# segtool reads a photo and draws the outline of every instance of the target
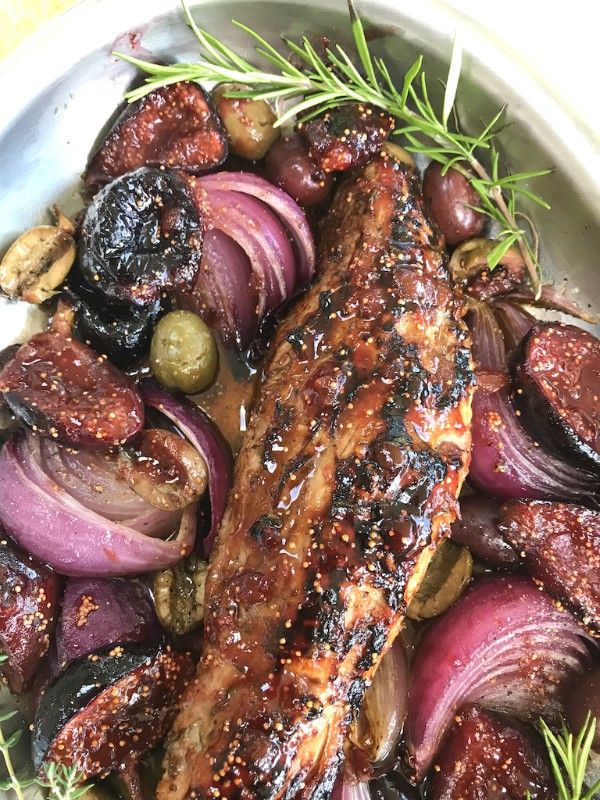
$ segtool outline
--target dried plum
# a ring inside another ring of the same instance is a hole
[[[2,670],[11,690],[16,693],[21,693],[28,687],[37,669],[48,650],[51,636],[55,626],[61,584],[58,575],[49,568],[36,562],[30,555],[20,551],[0,530],[0,650],[6,657]]]
[[[79,238],[79,267],[83,281],[110,299],[143,305],[158,301],[163,293],[176,289],[191,290],[196,280],[200,262],[203,229],[198,210],[185,184],[175,173],[149,168],[142,168],[118,178],[100,191],[87,209]]]
[[[99,448],[115,446],[131,439],[143,428],[144,409],[141,397],[130,378],[85,345],[72,338],[66,330],[51,329],[35,335],[25,344],[20,347],[15,356],[0,372],[0,391],[15,415],[28,425],[42,433],[68,444]]]
[[[541,581],[548,592],[578,611],[586,624],[600,632],[600,513],[575,505],[555,502],[535,501],[514,501],[505,504],[501,509],[500,528],[507,540],[524,555],[526,567],[534,579]]]
[[[169,308],[168,300],[163,298],[143,306],[129,303],[110,302],[100,293],[89,289],[80,279],[72,283],[63,295],[75,307],[74,334],[97,352],[106,355],[116,365],[123,368],[128,368],[135,364],[148,354],[154,329],[159,319]]]
[[[370,105],[354,104],[347,104],[318,116],[308,122],[299,124],[298,129],[308,142],[311,155],[325,172],[344,171],[365,165],[369,159],[380,151],[389,134],[394,129],[394,119],[384,111]]]
[[[540,322],[534,326],[524,340],[516,366],[515,379],[519,388],[516,399],[526,421],[535,430],[541,444],[577,459],[586,467],[600,469],[600,404],[598,400],[600,393],[600,340],[581,328],[556,322]]]
[[[474,706],[462,710],[455,723],[444,746],[437,757],[428,797],[433,800],[522,800],[527,794],[533,800],[550,800],[556,796],[556,788],[549,772],[549,768],[540,743],[533,731],[502,715]]]
[[[207,96],[203,89],[195,83],[181,82],[155,90],[140,100],[129,105],[113,126],[91,160],[84,179],[89,187],[99,187],[119,176],[145,166],[160,166],[171,169],[182,169],[192,173],[196,173],[219,166],[226,159],[228,150],[226,134],[222,122],[211,106]]]

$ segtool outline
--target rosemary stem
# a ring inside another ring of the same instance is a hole
[[[2,730],[0,727],[0,751],[2,752],[5,764],[11,784],[13,790],[18,800],[25,800],[21,787],[13,766],[9,750],[6,746],[6,741]]]

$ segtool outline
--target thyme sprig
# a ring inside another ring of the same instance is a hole
[[[555,734],[544,721],[540,719],[540,727],[546,746],[553,774],[558,790],[558,800],[592,800],[600,790],[600,780],[586,790],[585,783],[586,772],[589,760],[596,727],[596,720],[588,713],[585,723],[579,733],[575,736],[564,723],[560,731]]]
[[[18,712],[14,710],[0,714],[0,750],[8,778],[0,782],[0,791],[6,792],[10,790],[14,793],[16,800],[26,800],[24,793],[26,789],[35,786],[46,791],[47,800],[77,800],[85,795],[91,786],[82,784],[81,775],[77,768],[51,762],[44,765],[43,777],[33,777],[20,775],[14,765],[11,752],[21,739],[22,731],[18,729],[6,739],[1,725],[16,716]],[[6,661],[6,656],[0,653],[0,664]]]
[[[147,75],[144,84],[125,95],[129,101],[138,100],[153,90],[180,81],[228,82],[245,84],[248,89],[231,92],[230,96],[278,101],[285,100],[292,103],[278,118],[276,125],[280,126],[293,118],[303,121],[348,102],[368,103],[384,110],[405,124],[395,132],[404,136],[409,150],[426,155],[443,165],[444,171],[454,167],[469,180],[480,200],[479,209],[499,224],[498,244],[487,257],[490,268],[495,267],[509,247],[516,245],[520,249],[536,295],[540,286],[540,270],[536,245],[537,235],[528,217],[518,210],[518,200],[524,197],[548,210],[548,204],[528,187],[528,181],[550,172],[545,170],[500,175],[499,155],[493,144],[504,111],[504,107],[474,136],[463,133],[453,113],[461,69],[462,49],[455,39],[441,113],[436,112],[431,102],[421,55],[404,75],[401,87],[397,87],[384,60],[371,55],[362,23],[351,0],[349,4],[352,33],[360,69],[340,44],[327,48],[321,56],[305,35],[299,43],[283,39],[296,62],[284,56],[257,32],[239,21],[233,24],[254,38],[256,54],[276,72],[262,71],[240,56],[223,42],[196,24],[185,0],[181,0],[185,17],[202,50],[202,58],[195,62],[166,65],[156,64],[121,53],[114,54],[138,68]],[[482,164],[483,153],[488,154],[489,170]]]

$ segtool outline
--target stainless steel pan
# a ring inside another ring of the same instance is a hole
[[[184,24],[177,0],[83,0],[72,11],[52,22],[0,67],[0,251],[25,228],[44,220],[47,206],[57,201],[68,214],[80,208],[79,177],[96,136],[114,112],[133,76],[133,70],[110,55],[114,48],[145,54],[148,50],[163,60],[192,60],[197,52],[194,38]],[[462,28],[465,57],[458,107],[464,127],[475,129],[506,102],[511,126],[500,135],[500,148],[512,171],[554,166],[555,172],[538,186],[552,206],[551,212],[531,209],[541,236],[544,273],[580,299],[600,310],[600,144],[583,120],[574,119],[548,87],[537,82],[524,66],[488,32],[466,19],[443,0],[424,0],[401,4],[396,0],[362,0],[358,8],[373,30],[375,48],[402,73],[421,51],[426,57],[432,85],[445,75],[454,31]],[[246,37],[228,24],[232,16],[246,22],[274,42],[281,33],[295,38],[303,33],[323,33],[343,43],[348,43],[346,0],[209,0],[193,4],[198,22],[247,54],[251,51]],[[43,315],[32,307],[0,300],[0,346],[25,339],[27,332],[43,325]]]

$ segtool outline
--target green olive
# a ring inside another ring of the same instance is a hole
[[[164,387],[170,390],[178,390],[188,394],[199,392],[206,388],[214,378],[217,367],[218,353],[215,340],[208,326],[198,315],[188,311],[178,310],[167,314],[159,321],[152,339],[150,353],[150,363],[153,374]]]
[[[279,129],[274,127],[277,118],[267,101],[230,97],[226,97],[227,92],[247,89],[247,86],[232,84],[222,84],[213,89],[213,100],[229,136],[231,145],[231,151],[242,158],[249,160],[258,160],[264,157],[271,146],[278,138],[280,134]]]
[[[172,568],[157,573],[154,580],[154,599],[157,615],[162,625],[171,632],[177,635],[182,635],[198,628],[204,619],[204,607],[205,587],[208,568],[207,564],[196,556],[192,555],[184,559]]]
[[[412,619],[418,621],[431,618],[437,616],[445,611],[459,599],[471,578],[473,564],[473,560],[468,548],[460,546],[446,538],[439,546],[432,558],[419,588],[411,600],[407,609],[407,616]]]

